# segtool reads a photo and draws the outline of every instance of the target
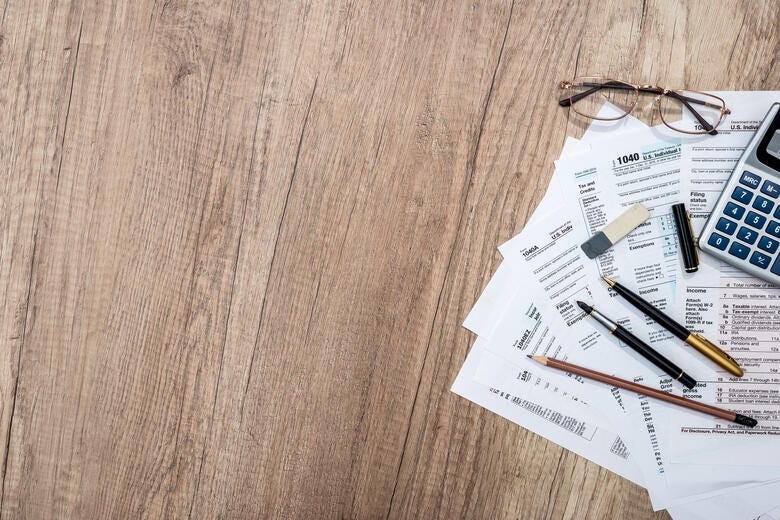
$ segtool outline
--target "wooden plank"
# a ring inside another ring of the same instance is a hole
[[[502,40],[509,4],[483,5],[438,4],[378,5],[356,4],[332,16],[311,13],[311,24],[319,17],[330,29],[308,26],[299,45],[308,48],[312,39],[320,45],[312,55],[294,48],[279,51],[301,56],[297,69],[317,77],[307,121],[293,134],[299,137],[297,160],[261,172],[266,176],[294,173],[265,297],[251,285],[234,293],[234,306],[249,315],[231,324],[221,382],[217,416],[225,416],[208,448],[194,516],[375,517],[387,514],[430,329],[467,186],[483,108]],[[254,255],[242,256],[238,273],[254,268]],[[247,348],[253,349],[249,370],[238,362]],[[250,203],[246,221],[254,221],[260,206]],[[241,248],[258,249],[253,236],[246,235]],[[271,137],[283,122],[272,113]],[[246,321],[260,326],[254,331],[244,329]],[[273,161],[279,150],[266,146]],[[255,311],[262,303],[259,324]]]
[[[69,2],[5,2],[0,25],[0,68],[4,77],[0,83],[0,158],[0,291],[2,333],[0,337],[0,458],[0,470],[4,478],[16,396],[21,351],[26,339],[27,325],[34,318],[35,308],[28,305],[35,260],[40,258],[37,247],[39,235],[45,235],[50,225],[43,213],[43,208],[56,188],[63,152],[63,142],[68,120],[70,96],[80,27],[80,5]],[[0,508],[4,497],[5,478],[0,493]]]
[[[84,11],[61,172],[43,214],[50,227],[38,236],[25,337],[5,481],[4,516],[113,518],[134,516],[181,517],[189,514],[214,401],[241,231],[255,134],[259,125],[259,29],[247,15],[247,6],[205,2],[195,4],[120,2],[91,5]]]

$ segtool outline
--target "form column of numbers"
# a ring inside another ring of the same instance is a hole
[[[761,429],[780,431],[780,368],[780,314],[780,288],[758,284],[748,279],[732,279],[721,286],[719,302],[719,327],[718,332],[720,344],[738,361],[745,371],[743,378],[732,377],[720,372],[716,385],[716,400],[728,408],[757,418]]]

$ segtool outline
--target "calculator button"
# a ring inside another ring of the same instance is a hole
[[[731,202],[728,202],[724,210],[724,213],[738,220],[742,217],[745,211],[743,207],[737,205]]]
[[[775,237],[776,237],[780,238],[780,223],[776,221],[772,220],[774,221],[770,221],[769,225],[767,227],[766,232]]]
[[[767,180],[763,184],[760,191],[765,194],[773,198],[777,198],[780,194],[780,185]]]
[[[712,233],[708,241],[709,245],[716,248],[720,250],[725,250],[730,240],[727,238],[717,233]]]
[[[741,177],[739,182],[744,185],[754,189],[757,189],[761,181],[761,177],[745,170]]]
[[[774,274],[780,276],[780,256],[778,256],[772,266],[771,271]]]
[[[750,251],[750,248],[744,245],[734,241],[729,249],[729,254],[730,254],[744,260],[748,255]]]
[[[752,245],[756,240],[758,236],[758,232],[742,226],[737,234],[737,238],[742,241]]]
[[[768,256],[763,254],[756,251],[751,255],[750,262],[752,264],[765,269],[769,266],[771,258]]]
[[[761,229],[766,221],[766,217],[752,211],[749,211],[745,218],[745,222],[749,225],[757,229]]]
[[[740,186],[736,186],[732,194],[731,198],[743,204],[747,204],[751,201],[753,194],[751,191],[745,189]]]
[[[733,235],[733,234],[737,227],[736,223],[726,218],[722,217],[718,220],[716,225],[716,229],[720,231],[729,235]]]
[[[761,196],[757,196],[752,206],[756,209],[764,213],[770,213],[774,206],[774,202],[766,198]]]
[[[758,243],[758,248],[759,248],[769,253],[773,253],[777,250],[778,246],[778,241],[765,236],[762,236]]]

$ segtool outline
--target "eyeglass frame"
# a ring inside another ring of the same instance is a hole
[[[668,89],[650,84],[634,84],[609,78],[591,77],[582,77],[582,79],[596,79],[606,83],[611,81],[619,85],[610,85],[606,88],[632,88],[635,93],[635,98],[626,112],[618,117],[609,118],[597,117],[581,113],[575,107],[576,102],[604,87],[599,85],[589,90],[576,94],[572,93],[569,97],[559,100],[559,105],[570,108],[579,115],[592,119],[609,121],[623,119],[637,106],[640,92],[658,94],[656,100],[660,117],[663,123],[672,130],[686,134],[699,135],[717,135],[717,129],[724,117],[732,112],[727,107],[724,99],[706,92],[685,89],[684,91],[701,94],[717,99],[722,103],[719,107],[707,102],[680,94],[678,90]],[[706,131],[702,132],[694,132],[681,130],[670,125],[664,118],[660,103],[664,94],[680,101],[694,116]],[[708,122],[695,110],[691,107],[689,102],[700,104],[716,108],[721,112],[717,121],[713,126]],[[559,82],[559,89],[571,90],[574,85],[574,81],[563,80]]]

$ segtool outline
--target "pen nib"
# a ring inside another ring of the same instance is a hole
[[[615,281],[610,278],[606,276],[602,276],[602,278],[610,287],[614,287],[616,283]]]
[[[577,302],[576,300],[577,305],[584,311],[589,314],[593,311],[593,308],[587,304],[583,302],[578,300]]]

